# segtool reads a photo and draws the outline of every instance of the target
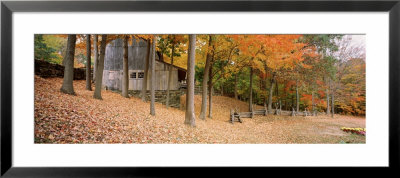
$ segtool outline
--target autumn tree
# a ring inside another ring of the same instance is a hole
[[[122,87],[122,96],[126,98],[129,98],[128,92],[129,86],[129,73],[128,56],[128,44],[129,36],[127,35],[125,35],[121,38],[123,38],[123,70]]]
[[[107,41],[107,35],[102,35],[101,38],[100,53],[99,60],[97,64],[96,76],[95,87],[94,96],[92,96],[96,99],[102,99],[101,92],[102,83],[104,64],[105,53]]]
[[[153,35],[152,40],[152,48],[150,62],[149,61],[150,67],[150,77],[151,75],[150,82],[151,80],[150,87],[150,114],[154,116],[155,114],[155,66],[156,44],[156,40],[155,35]]]
[[[209,81],[210,70],[212,57],[212,37],[213,36],[209,35],[208,48],[207,52],[206,61],[203,77],[202,86],[202,98],[201,109],[199,118],[204,120],[206,118],[207,102],[207,84]],[[211,93],[210,94],[211,96]]]
[[[330,109],[330,101],[329,103],[330,95],[330,84],[333,78],[335,73],[334,64],[336,59],[332,56],[332,53],[338,50],[338,46],[335,42],[336,39],[340,39],[343,35],[304,35],[303,39],[302,37],[303,42],[308,43],[307,47],[310,46],[314,46],[320,54],[321,56],[321,62],[324,73],[323,75],[323,79],[325,84],[326,106],[326,114],[329,114],[331,110]]]
[[[195,57],[196,39],[196,35],[189,35],[189,41],[188,58],[187,79],[187,84],[186,105],[186,110],[185,121],[184,123],[193,127],[195,126],[194,102],[194,91],[195,79]]]
[[[170,65],[168,73],[167,89],[166,104],[166,108],[170,107],[169,106],[170,98],[170,93],[172,82],[172,71],[174,63],[174,57],[178,57],[180,56],[179,49],[179,44],[183,42],[184,42],[184,36],[182,35],[164,35],[164,37],[161,37],[159,41],[160,41],[159,46],[158,46],[161,52],[161,55],[165,54],[166,55],[169,57],[170,57]],[[176,49],[178,46],[178,52]],[[171,52],[169,52],[169,49],[171,49]]]
[[[147,44],[147,49],[145,61],[144,76],[142,85],[141,96],[142,101],[144,101],[146,100],[147,86],[149,76],[148,73],[149,67],[150,55],[152,50],[152,46],[151,39],[148,39],[146,40]]]
[[[91,83],[91,36],[92,35],[88,34],[86,36],[86,51],[87,49],[86,56],[86,89],[90,91],[92,90]]]
[[[93,39],[94,55],[94,60],[93,75],[93,80],[95,83],[96,76],[96,72],[98,61],[98,35],[97,34],[93,35],[94,39]]]
[[[64,68],[64,72],[63,83],[61,88],[60,91],[67,94],[75,95],[74,89],[73,87],[74,67],[75,46],[76,40],[76,35],[68,35],[67,48],[67,52],[63,63],[65,64]]]

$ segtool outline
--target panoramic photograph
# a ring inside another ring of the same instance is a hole
[[[34,144],[41,144],[366,144],[366,39],[364,34],[34,34]]]

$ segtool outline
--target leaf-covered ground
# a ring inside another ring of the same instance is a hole
[[[185,113],[181,110],[173,108],[166,109],[164,105],[156,103],[156,116],[150,116],[149,111],[149,102],[143,102],[138,98],[123,98],[119,94],[109,91],[102,91],[103,100],[93,99],[93,91],[85,91],[85,81],[74,81],[75,96],[64,94],[59,91],[62,84],[62,78],[53,78],[45,79],[35,76],[35,143],[243,143],[365,143],[365,137],[341,131],[340,127],[358,127],[365,128],[365,118],[338,115],[333,119],[329,117],[304,117],[276,116],[272,115],[266,116],[257,116],[253,119],[245,118],[243,123],[230,124],[229,119],[230,109],[236,107],[241,111],[246,111],[248,104],[228,97],[213,96],[213,119],[199,120],[201,97],[196,95],[195,99],[196,125],[195,129],[184,125]]]

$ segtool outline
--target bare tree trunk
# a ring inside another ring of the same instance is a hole
[[[238,99],[238,92],[237,94],[238,86],[238,76],[239,74],[238,73],[236,74],[235,75],[234,90],[234,96],[237,101]]]
[[[169,69],[168,80],[167,96],[166,101],[166,107],[168,110],[169,104],[170,95],[170,91],[172,80],[172,68],[174,60],[175,48],[175,44],[173,41],[172,46],[171,62],[171,65]]]
[[[154,116],[155,114],[155,64],[156,46],[156,39],[155,35],[153,35],[152,44],[152,49],[150,65],[151,76],[150,93],[150,114]]]
[[[329,115],[330,113],[330,102],[329,98],[330,100],[329,93],[329,79],[326,80],[328,84],[328,86],[326,90],[326,96],[327,102],[326,115]]]
[[[87,52],[86,59],[87,57],[86,66],[86,90],[92,91],[90,90],[92,90],[91,83],[91,38],[90,40],[91,36],[89,33],[87,36],[86,34],[86,48]]]
[[[334,102],[334,92],[335,92],[334,88],[335,88],[334,84],[333,84],[331,96],[332,97],[331,101],[332,103],[331,107],[332,111],[331,112],[331,116],[333,119],[334,116],[334,112],[335,114],[334,109],[334,105],[335,107]]]
[[[253,95],[252,97],[253,93],[252,89],[253,81],[253,69],[254,68],[250,67],[250,79],[249,90],[250,90],[249,97],[249,111],[252,112],[253,110]]]
[[[212,116],[212,103],[213,89],[212,74],[212,65],[210,65],[209,80],[208,86],[209,92],[209,114],[208,116],[211,120]]]
[[[96,35],[98,34],[94,35],[93,43],[94,49],[94,60],[93,75],[93,82],[95,82],[96,78],[96,72],[98,61],[98,35]]]
[[[299,112],[299,97],[298,84],[298,80],[296,80],[296,112]]]
[[[205,67],[203,76],[202,87],[202,99],[201,110],[199,118],[204,120],[206,118],[207,102],[207,84],[209,81],[210,70],[211,62],[212,54],[211,56],[211,52],[212,51],[208,50],[207,55]],[[209,49],[212,44],[212,38],[210,34],[209,39],[209,44],[208,42]]]
[[[123,40],[123,71],[122,88],[122,96],[126,98],[129,98],[128,92],[129,86],[129,76],[128,53],[128,36],[125,36]]]
[[[269,91],[268,106],[268,111],[272,111],[272,99],[274,90],[275,82],[274,76],[272,76],[271,82],[271,86]]]
[[[141,97],[142,101],[146,101],[147,89],[148,75],[149,63],[150,59],[150,55],[152,46],[149,39],[148,41],[147,39],[147,50],[144,72],[144,76],[142,86]]]
[[[312,115],[315,116],[315,108],[314,95],[314,90],[312,90]]]
[[[129,52],[128,47],[129,49],[128,42],[129,38],[126,34],[123,39],[123,70],[122,87],[122,96],[126,98],[129,98],[128,92],[129,88],[129,69],[128,56]]]
[[[74,88],[73,88],[74,68],[74,59],[75,51],[76,35],[68,35],[67,48],[66,56],[65,57],[63,61],[64,65],[64,72],[63,83],[61,88],[60,91],[67,94],[75,95]]]
[[[98,67],[96,71],[96,80],[95,85],[94,98],[97,99],[102,99],[101,94],[102,81],[103,75],[104,65],[104,61],[106,45],[107,35],[102,35],[102,38],[100,48],[100,53],[99,60],[97,66]]]
[[[224,68],[222,65],[221,73],[221,77],[222,75],[221,80],[222,78],[221,82],[221,86],[220,87],[221,91],[220,92],[222,97],[224,94],[224,80],[223,82],[224,76]]]
[[[194,94],[195,64],[195,53],[196,35],[189,35],[189,42],[187,71],[187,81],[188,79],[187,86],[187,96],[186,94],[187,99],[186,112],[185,121],[184,123],[193,127],[195,126],[194,102]]]

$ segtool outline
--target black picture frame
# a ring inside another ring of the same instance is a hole
[[[242,172],[240,168],[220,168],[222,169],[209,168],[205,171],[198,168],[182,168],[173,168],[159,167],[155,168],[127,167],[100,167],[48,168],[27,168],[13,167],[12,162],[12,64],[12,24],[13,12],[120,12],[135,11],[139,12],[148,11],[158,11],[162,12],[177,11],[183,12],[186,11],[223,11],[228,12],[242,11],[261,12],[266,11],[279,12],[283,11],[292,12],[389,12],[389,96],[389,168],[359,168],[363,174],[372,170],[392,171],[399,169],[399,141],[400,129],[398,120],[400,117],[400,106],[398,101],[400,100],[400,45],[400,1],[378,1],[374,0],[354,1],[307,1],[303,0],[301,1],[1,1],[1,8],[1,111],[1,176],[8,177],[118,177],[141,176],[177,176],[185,172],[192,172],[195,176],[214,174],[210,172],[216,170],[220,173],[236,174],[254,174],[261,173],[261,175],[266,173],[265,169],[254,168],[249,171]],[[278,168],[278,172],[287,172]],[[303,173],[311,172],[307,168]],[[342,172],[337,172],[339,176]],[[360,173],[359,170],[354,173]]]

